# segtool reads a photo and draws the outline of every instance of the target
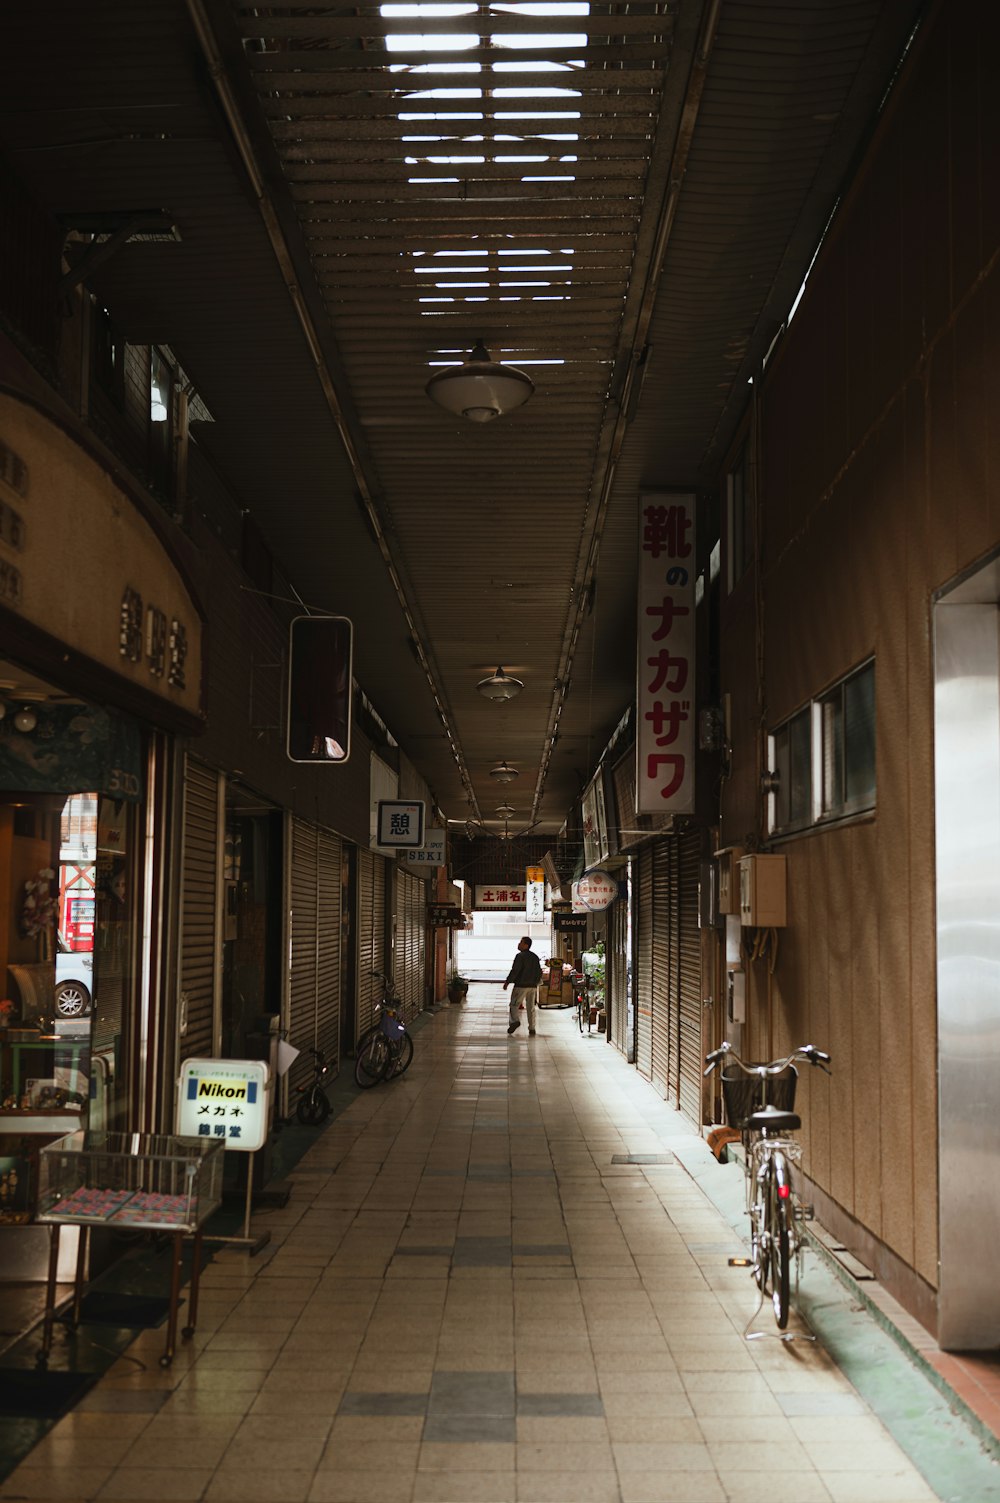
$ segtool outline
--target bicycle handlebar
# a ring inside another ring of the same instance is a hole
[[[722,1060],[730,1060],[748,1075],[755,1075],[761,1078],[771,1075],[776,1075],[798,1060],[803,1060],[814,1066],[818,1066],[828,1074],[832,1073],[827,1067],[832,1057],[827,1053],[810,1044],[801,1046],[784,1059],[763,1063],[749,1064],[742,1060],[730,1044],[726,1042],[716,1050],[707,1055],[704,1076],[708,1077]]]

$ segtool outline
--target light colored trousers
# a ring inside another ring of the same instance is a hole
[[[535,1024],[535,1010],[537,999],[537,987],[523,987],[513,986],[509,1008],[510,1021],[512,1025],[519,1021],[519,1004],[524,1001],[526,1009],[529,1029],[534,1028]]]

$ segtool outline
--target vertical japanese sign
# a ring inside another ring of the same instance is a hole
[[[636,813],[690,813],[694,811],[695,737],[695,495],[645,493],[640,496],[637,650],[637,728]]]
[[[543,868],[530,866],[526,870],[526,904],[525,908],[526,920],[531,921],[543,921],[544,917],[545,875]]]

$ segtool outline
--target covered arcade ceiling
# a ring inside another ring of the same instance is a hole
[[[701,566],[720,530],[716,475],[748,402],[749,384],[786,318],[921,12],[916,0],[726,0],[612,3],[243,4],[214,0],[12,0],[0,21],[0,147],[29,191],[76,236],[147,213],[176,228],[172,237],[131,235],[86,278],[131,341],[169,345],[213,416],[196,437],[238,494],[304,602],[355,620],[355,675],[449,817],[503,826],[494,809],[509,801],[512,827],[557,831],[633,695],[638,494],[645,489],[697,489],[702,495]],[[530,401],[492,422],[451,415],[424,394],[430,377],[465,360],[477,342],[535,383]],[[501,665],[525,684],[516,699],[492,704],[474,686]],[[500,787],[489,771],[504,759],[520,776]]]

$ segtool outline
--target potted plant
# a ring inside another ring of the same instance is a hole
[[[460,974],[456,966],[451,971],[448,978],[447,991],[449,1001],[454,1004],[461,1004],[465,1001],[469,985],[468,980]]]

